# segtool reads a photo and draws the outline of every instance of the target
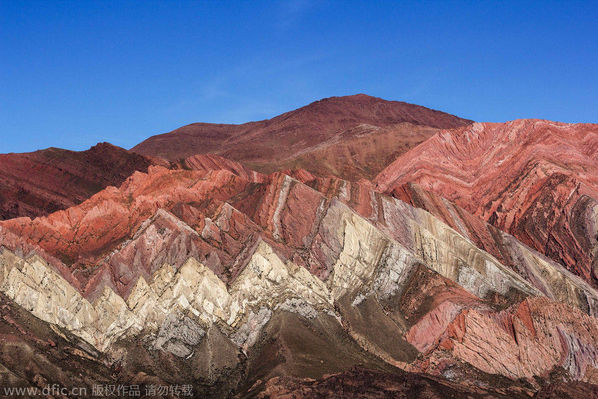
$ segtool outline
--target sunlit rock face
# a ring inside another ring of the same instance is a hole
[[[380,173],[375,180],[378,189],[392,194],[399,198],[404,195],[404,184],[417,183],[424,189],[438,194],[500,229],[511,234],[523,243],[558,262],[596,287],[598,280],[596,264],[598,191],[598,126],[594,124],[568,124],[538,120],[518,120],[502,124],[492,123],[478,123],[450,131],[442,131],[416,148],[400,157]]]

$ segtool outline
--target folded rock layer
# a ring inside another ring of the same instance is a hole
[[[35,153],[0,156],[0,231],[0,387],[60,387],[137,386],[149,396],[210,398],[397,397],[509,398],[594,397],[598,392],[598,287],[596,282],[598,199],[598,130],[595,125],[530,120],[480,124],[419,106],[358,95],[325,99],[274,118],[242,125],[194,124],[144,141],[129,152],[104,143],[80,153],[51,149]],[[175,392],[157,393],[156,386],[177,387]]]
[[[450,131],[443,131],[397,159],[375,178],[377,189],[401,197],[404,184],[414,183],[451,201],[500,229],[511,234],[523,243],[555,260],[596,287],[598,283],[597,253],[598,219],[598,126],[594,124],[569,124],[538,120],[518,120],[505,123],[478,123]]]
[[[407,376],[426,386],[444,386],[464,394],[513,396],[531,394],[553,382],[572,379],[583,384],[597,383],[598,293],[559,264],[503,233],[493,242],[502,248],[497,257],[477,246],[470,230],[454,229],[430,213],[394,198],[376,193],[368,181],[353,183],[336,178],[321,178],[304,171],[263,175],[210,155],[189,160],[184,171],[152,166],[147,173],[137,172],[118,188],[107,188],[79,205],[46,217],[13,219],[1,223],[3,252],[0,258],[0,290],[4,296],[65,336],[77,337],[88,356],[107,367],[114,363],[132,373],[141,363],[132,350],[165,357],[173,364],[196,364],[198,372],[189,378],[206,394],[280,392],[296,384],[318,387],[304,380],[359,367],[382,372],[380,381]],[[159,380],[176,381],[178,377],[158,368],[151,370]],[[331,358],[319,347],[337,348],[339,355]],[[503,260],[522,254],[518,267]],[[305,341],[315,331],[312,350]],[[278,380],[275,376],[287,376],[298,380]],[[223,351],[215,358],[208,354],[214,350]]]

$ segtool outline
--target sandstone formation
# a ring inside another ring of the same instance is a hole
[[[193,155],[208,153],[217,154],[233,160],[240,161],[254,169],[268,173],[287,168],[304,168],[316,173],[331,174],[353,180],[361,178],[372,178],[399,155],[430,137],[440,128],[453,128],[466,125],[472,122],[445,113],[402,102],[384,100],[361,94],[352,96],[327,98],[267,120],[236,125],[197,123],[182,127],[169,133],[154,136],[137,145],[131,150],[140,154],[162,157],[175,162]]]
[[[526,246],[512,236],[499,230],[445,199],[428,192],[413,184],[409,184],[394,193],[401,201],[375,193],[368,182],[352,183],[334,178],[320,178],[304,172],[296,172],[294,176],[329,196],[338,196],[348,202],[352,208],[398,241],[425,254],[425,243],[430,240],[430,235],[425,231],[432,231],[435,237],[442,237],[449,252],[459,251],[462,246],[461,253],[475,253],[477,258],[484,253],[492,262],[485,261],[487,265],[499,263],[522,277],[544,295],[555,300],[571,303],[591,314],[596,314],[595,302],[586,295],[596,296],[596,290],[580,278],[572,274],[561,265]],[[437,253],[442,246],[436,240],[433,250]],[[416,241],[404,233],[412,230]],[[471,285],[480,287],[479,281],[472,281]],[[466,287],[465,279],[460,284]],[[422,225],[426,230],[420,231]],[[472,259],[470,254],[467,258]]]
[[[552,262],[528,251],[528,268],[542,271],[531,284],[450,228],[427,213],[392,198],[378,195],[366,186],[336,179],[333,186],[319,187],[325,195],[284,174],[278,173],[268,176],[256,174],[251,182],[227,170],[189,171],[152,167],[149,174],[136,173],[119,189],[108,189],[80,205],[44,218],[30,219],[22,218],[5,221],[0,226],[56,258],[69,260],[70,273],[77,279],[85,294],[94,298],[100,294],[106,284],[125,297],[140,274],[147,278],[166,261],[179,267],[190,255],[202,259],[225,281],[237,276],[244,260],[235,262],[235,258],[254,244],[260,235],[270,240],[283,256],[303,266],[322,279],[327,279],[334,267],[321,246],[333,249],[329,236],[333,231],[327,226],[345,223],[343,214],[354,214],[366,230],[382,231],[376,235],[386,242],[386,234],[428,263],[440,273],[455,279],[481,297],[498,290],[504,295],[509,291],[542,290],[545,295],[571,303],[590,313],[596,312],[595,291]],[[460,271],[465,260],[475,267],[473,271]],[[482,283],[484,274],[495,280]],[[347,190],[356,196],[349,198]]]

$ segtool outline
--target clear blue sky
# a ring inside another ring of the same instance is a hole
[[[466,1],[327,1],[305,0],[274,2],[248,1],[26,1],[0,0],[0,153],[30,151],[51,146],[81,150],[103,140],[128,148],[148,137],[195,121],[237,123],[268,118],[327,96],[361,93],[419,104],[479,121],[500,121],[530,117],[575,122],[598,122],[598,2],[552,1]]]

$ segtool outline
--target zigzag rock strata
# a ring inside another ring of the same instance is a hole
[[[558,262],[596,287],[598,283],[597,251],[598,221],[598,126],[594,124],[568,124],[538,120],[518,120],[502,124],[492,123],[478,123],[462,128],[441,132],[399,158],[379,174],[375,180],[378,189],[401,198],[404,184],[414,183],[451,201],[500,229],[511,234],[523,243]]]
[[[271,119],[242,125],[195,124],[149,139],[134,148],[137,153],[168,158],[147,158],[104,143],[81,153],[52,149],[34,153],[0,155],[0,262],[0,386],[31,387],[86,387],[90,393],[94,384],[138,386],[191,386],[195,398],[279,398],[328,397],[351,398],[590,398],[598,396],[598,294],[597,290],[598,130],[595,125],[522,120],[502,124],[476,123],[422,107],[360,95],[326,99]],[[173,392],[156,396],[175,398],[190,397]]]
[[[562,381],[597,384],[598,295],[594,289],[560,265],[503,233],[501,250],[493,255],[477,245],[471,230],[452,228],[429,212],[375,192],[369,182],[352,183],[336,178],[320,178],[303,171],[265,175],[250,171],[238,164],[209,156],[188,161],[187,171],[151,166],[147,174],[137,172],[119,187],[106,189],[76,207],[44,217],[12,219],[1,223],[0,290],[7,300],[36,317],[69,342],[79,342],[81,354],[102,367],[116,367],[121,371],[109,377],[121,381],[134,381],[130,373],[143,370],[142,383],[192,381],[198,394],[210,396],[280,394],[292,386],[322,387],[305,381],[336,373],[373,373],[381,384],[389,384],[399,390],[402,377],[434,393],[446,388],[461,396],[527,397]],[[505,262],[519,253],[520,262]]]

